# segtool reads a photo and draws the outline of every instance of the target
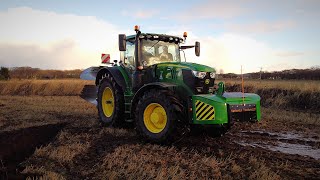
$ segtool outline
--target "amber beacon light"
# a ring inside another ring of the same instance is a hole
[[[135,25],[134,28],[135,31],[139,31],[140,29],[141,28],[137,25]]]
[[[187,36],[187,32],[184,32],[183,35],[184,38],[188,37]]]

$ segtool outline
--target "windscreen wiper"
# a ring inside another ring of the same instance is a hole
[[[157,44],[160,40],[157,41],[157,42],[150,47],[147,51],[149,52],[149,50]]]

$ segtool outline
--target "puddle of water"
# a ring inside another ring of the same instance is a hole
[[[306,145],[296,144],[285,143],[279,142],[277,146],[268,146],[269,149],[275,151],[279,151],[288,154],[296,154],[304,156],[308,156],[318,160],[320,159],[320,149],[314,149],[310,146]]]
[[[239,141],[241,142],[235,142],[238,144],[244,146],[249,146],[254,148],[257,147],[264,148],[264,146],[260,145],[257,143],[253,142],[249,143],[250,142]]]
[[[279,142],[275,145],[272,145],[261,142],[248,142],[241,141],[235,143],[245,146],[254,147],[252,148],[259,147],[265,149],[267,149],[273,151],[279,151],[286,154],[295,154],[303,156],[308,156],[318,160],[320,159],[320,149],[313,149],[311,146],[299,144],[295,144]]]
[[[274,132],[262,131],[257,130],[255,131],[240,131],[240,133],[245,134],[256,134],[265,135],[269,136],[276,137],[276,139],[289,140],[296,140],[309,141],[320,142],[320,140],[313,138],[308,137],[308,138],[301,136],[303,135],[288,132],[286,133],[278,133]]]

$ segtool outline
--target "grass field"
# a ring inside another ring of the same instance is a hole
[[[30,95],[51,96],[76,96],[80,94],[84,85],[90,84],[94,84],[94,82],[77,79],[56,79],[52,80],[16,80],[4,81],[0,81],[0,95]]]
[[[194,179],[212,178],[217,179],[317,179],[320,175],[320,114],[313,112],[305,112],[270,106],[262,108],[262,121],[258,123],[245,123],[237,124],[225,135],[221,137],[216,137],[206,133],[197,134],[187,133],[178,141],[166,146],[146,143],[142,142],[131,127],[121,129],[101,127],[99,123],[95,106],[90,104],[78,97],[83,86],[93,82],[77,80],[16,81],[0,82],[0,160],[0,179],[27,178],[43,177],[49,179],[183,179],[187,178]],[[301,88],[296,91],[306,91]],[[276,84],[272,87],[279,88]]]
[[[79,95],[84,85],[91,84],[95,83],[91,81],[82,80],[78,79],[64,79],[42,80],[19,80],[15,79],[8,81],[0,81],[0,95],[31,95],[60,96],[75,95]],[[273,89],[290,90],[306,92],[320,92],[320,81],[304,80],[260,80],[244,79],[244,86],[248,88],[252,91],[259,89]],[[241,85],[241,79],[217,79],[216,82],[220,82],[221,81],[225,83],[227,87],[237,85]]]
[[[273,88],[285,90],[291,90],[307,92],[320,92],[320,81],[312,80],[262,80],[248,79],[244,79],[244,86],[251,87],[254,89]],[[242,84],[241,79],[219,79],[216,81],[221,81],[226,83],[227,85]]]
[[[244,80],[244,91],[258,94],[262,97],[261,104],[265,107],[279,108],[281,109],[295,111],[316,113],[320,113],[320,81],[310,81],[298,80],[294,81],[292,80],[288,81],[282,80]],[[242,92],[242,83],[240,79],[234,80],[226,79],[224,80],[216,80],[219,81],[225,82],[226,87],[226,91],[235,92]]]

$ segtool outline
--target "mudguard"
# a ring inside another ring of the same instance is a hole
[[[135,94],[132,100],[132,104],[135,105],[136,103],[143,94],[144,92],[149,90],[152,89],[172,89],[172,88],[177,86],[178,85],[166,82],[156,82],[152,83],[149,83],[144,85],[139,89],[138,90]],[[135,106],[132,106],[131,112],[134,112],[135,108]]]
[[[99,67],[91,67],[86,69],[81,73],[80,78],[86,80],[94,80],[95,82],[95,86],[93,85],[86,85],[83,89],[80,96],[81,97],[86,100],[96,105],[97,104],[96,99],[99,84],[101,77],[107,73],[111,75],[119,86],[122,88],[123,92],[125,92],[125,91],[128,86],[129,80],[127,75],[125,71],[122,67],[118,66],[109,67],[101,66]]]
[[[124,76],[128,77],[126,76],[128,75],[124,73],[126,72],[121,72],[121,70],[125,71],[123,69],[119,69],[123,67],[118,66],[114,66],[112,67],[104,67],[100,69],[96,76],[95,82],[96,86],[98,86],[100,82],[100,80],[104,74],[109,73],[115,80],[118,85],[122,88],[123,92],[125,92],[128,82],[127,83]]]

